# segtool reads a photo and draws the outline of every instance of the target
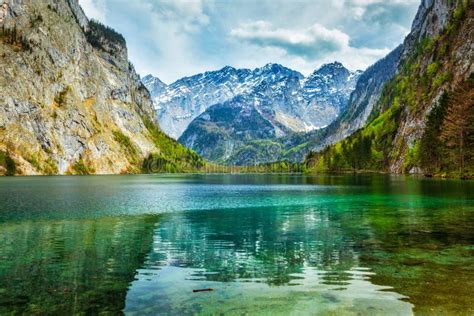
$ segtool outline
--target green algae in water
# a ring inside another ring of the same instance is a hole
[[[309,177],[301,176],[238,175],[188,176],[62,177],[0,179],[0,314],[20,313],[27,314],[194,314],[330,315],[379,314],[473,314],[474,259],[474,184],[470,182],[372,176]],[[193,289],[212,288],[212,292],[193,293]]]

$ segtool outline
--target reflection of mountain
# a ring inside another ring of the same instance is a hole
[[[473,228],[474,219],[472,209],[461,217],[455,210],[463,207],[462,203],[453,209],[454,200],[446,199],[447,184],[442,182],[393,179],[387,183],[387,178],[357,178],[352,181],[335,180],[331,192],[306,192],[312,199],[314,205],[220,209],[164,214],[155,230],[153,249],[127,295],[126,311],[138,311],[148,308],[169,308],[176,313],[189,312],[216,313],[224,311],[254,312],[262,307],[288,312],[309,313],[318,305],[323,311],[331,311],[330,306],[338,305],[337,312],[368,313],[370,305],[378,313],[398,311],[402,314],[408,314],[413,304],[420,312],[440,311],[433,296],[426,297],[425,283],[444,295],[442,306],[450,306],[447,310],[456,310],[456,306],[469,306],[472,301],[464,286],[449,277],[452,271],[458,275],[474,276],[464,268],[469,265],[469,246],[474,238]],[[211,296],[190,296],[192,289],[209,287],[216,289]],[[286,192],[260,193],[263,200],[274,193],[276,199],[285,199]],[[447,285],[455,296],[444,293]],[[399,301],[405,295],[410,304]],[[320,183],[330,183],[322,177]],[[435,271],[446,271],[440,275]]]
[[[353,248],[353,243],[338,226],[332,223],[327,210],[319,211],[309,208],[302,212],[298,211],[292,212],[291,208],[278,210],[274,208],[227,209],[223,218],[216,219],[216,211],[204,211],[173,216],[172,220],[164,222],[155,233],[154,250],[149,260],[157,265],[166,264],[182,267],[202,268],[214,274],[203,274],[207,279],[213,281],[232,281],[244,279],[259,279],[274,285],[288,284],[293,278],[292,274],[301,273],[306,266],[321,268],[325,270],[340,271],[342,282],[346,270],[358,265],[357,254]],[[238,225],[234,220],[239,219]]]
[[[142,217],[106,218],[98,220],[39,222],[23,222],[19,224],[5,224],[0,226],[0,314],[42,314],[69,315],[77,313],[92,314],[108,313],[114,315],[120,313],[124,306],[127,289],[135,274],[136,269],[141,266],[152,244],[153,227],[157,219],[152,216],[140,216]]]
[[[126,312],[137,312],[148,309],[155,310],[171,310],[173,314],[194,313],[229,313],[233,311],[255,313],[255,308],[272,308],[282,313],[298,311],[309,313],[334,310],[341,311],[362,312],[371,304],[380,312],[394,310],[404,313],[410,313],[411,304],[400,301],[402,296],[391,291],[380,292],[391,288],[371,284],[371,278],[374,273],[360,261],[359,239],[352,237],[353,230],[345,225],[354,220],[351,214],[344,214],[344,208],[322,209],[307,207],[287,207],[283,208],[253,208],[190,212],[164,215],[154,234],[153,249],[127,295]],[[191,295],[192,289],[209,287],[215,289],[211,297]],[[364,229],[355,237],[363,239],[373,239],[371,229]],[[255,305],[256,300],[260,302],[259,306]]]

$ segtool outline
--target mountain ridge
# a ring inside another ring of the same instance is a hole
[[[257,86],[262,85],[266,82],[271,82],[284,76],[292,77],[296,77],[301,81],[300,85],[305,84],[318,69],[306,78],[300,73],[282,65],[274,63],[269,63],[261,67],[256,68],[252,70],[244,68],[238,69],[230,66],[226,66],[218,70],[210,71],[182,78],[177,80],[171,84],[166,86],[167,91],[161,89],[156,91],[150,82],[145,82],[145,84],[150,91],[154,100],[155,107],[158,112],[158,120],[165,131],[171,136],[175,138],[179,138],[190,122],[209,107],[215,104],[224,102],[240,94],[251,93]],[[331,63],[324,66],[337,68],[338,64],[345,69],[340,63]],[[359,76],[361,72],[357,71],[350,73]],[[148,74],[147,80],[152,77]],[[307,129],[312,128],[308,124]]]
[[[299,73],[277,64],[270,64],[252,71],[252,84],[248,90],[241,89],[244,93],[239,94],[223,102],[212,105],[194,119],[186,129],[179,139],[182,144],[197,151],[205,157],[217,162],[226,162],[245,143],[250,141],[268,139],[276,139],[297,132],[319,129],[329,124],[342,111],[361,72],[351,72],[339,63],[332,63],[323,66],[306,78]],[[271,126],[270,131],[259,136],[256,130],[258,126],[251,124],[247,125],[240,123],[248,119],[249,115],[254,115],[250,120],[264,120]],[[223,114],[228,110],[234,115]],[[222,112],[225,107],[229,108]],[[248,112],[249,107],[253,110]]]

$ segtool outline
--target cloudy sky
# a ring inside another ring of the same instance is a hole
[[[242,68],[256,68],[270,62],[279,63],[307,75],[322,64],[336,60],[342,62],[349,70],[364,69],[396,47],[409,31],[420,0],[209,0],[79,0],[87,15],[113,27],[126,37],[130,57],[140,75],[153,74],[168,84],[182,77],[209,70],[219,69],[226,65]]]

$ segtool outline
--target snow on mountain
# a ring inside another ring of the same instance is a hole
[[[166,91],[167,87],[168,86],[159,79],[151,75],[148,75],[143,78],[142,79],[143,84],[146,86],[150,93],[153,99],[153,102],[158,111],[159,110],[161,109],[158,103],[158,99],[157,101],[155,97],[160,95]]]
[[[179,138],[191,122],[211,106],[231,100],[237,96],[243,96],[267,116],[272,116],[276,126],[280,125],[277,135],[284,134],[283,130],[292,131],[306,131],[320,128],[332,122],[342,110],[350,95],[361,72],[351,72],[338,62],[325,65],[306,78],[300,73],[278,64],[269,64],[253,70],[245,69],[238,69],[228,66],[216,71],[211,71],[183,78],[167,86],[158,79],[150,75],[143,79],[144,84],[150,91],[156,107],[161,128],[169,135],[175,138]]]
[[[251,83],[250,76],[252,72],[247,69],[237,69],[227,66],[220,70],[207,72],[188,77],[183,78],[167,86],[162,90],[157,92],[144,81],[145,86],[149,89],[158,113],[158,118],[161,128],[171,137],[178,138],[193,119],[203,112],[210,106],[217,103],[223,102],[241,93],[244,93]]]
[[[193,149],[205,157],[213,161],[224,162],[231,160],[236,153],[250,142],[262,140],[272,141],[296,132],[304,132],[322,128],[334,121],[344,108],[361,72],[351,72],[338,63],[325,65],[306,78],[299,73],[277,64],[269,64],[261,68],[256,69],[246,78],[244,91],[234,97],[209,107],[192,121],[179,139],[181,143]]]

